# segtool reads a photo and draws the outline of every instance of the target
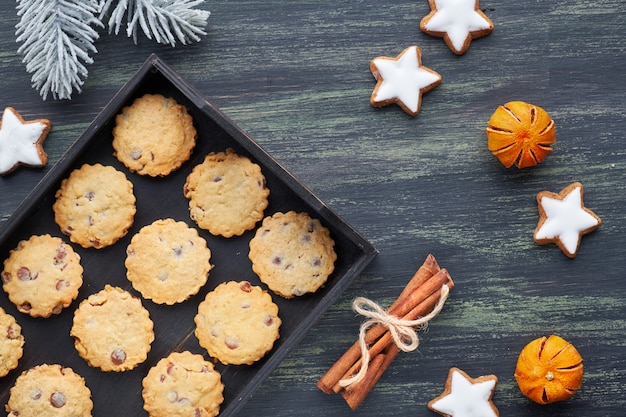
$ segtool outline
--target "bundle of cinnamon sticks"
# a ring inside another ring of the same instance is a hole
[[[344,388],[340,381],[345,380],[358,372],[361,366],[361,348],[358,341],[353,344],[331,367],[317,382],[317,387],[326,394],[340,393],[351,409],[356,410],[401,350],[394,342],[390,333],[385,326],[378,324],[369,328],[365,334],[365,341],[367,345],[370,359],[365,376],[362,380]],[[447,270],[440,268],[433,255],[429,254],[423,264],[417,271],[396,300],[387,310],[388,314],[412,321],[429,314],[435,307],[441,298],[444,284],[451,290],[454,284]]]

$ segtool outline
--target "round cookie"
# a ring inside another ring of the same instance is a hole
[[[186,223],[172,219],[162,219],[143,227],[138,233],[134,235],[127,249],[127,256],[125,263],[127,270],[127,277],[135,289],[141,293],[144,298],[150,299],[156,303],[171,305],[185,300],[197,293],[206,282],[212,266],[210,262],[211,252],[204,239],[200,237],[196,229],[189,227]]]
[[[4,269],[1,273],[4,291],[8,294],[10,301],[16,305],[19,311],[35,317],[48,317],[54,314],[59,314],[63,308],[68,307],[77,296],[83,281],[83,268],[80,263],[80,257],[69,244],[65,243],[61,238],[46,235],[33,235],[27,240],[20,241],[15,249],[11,250],[9,256],[4,262]]]
[[[103,371],[113,371],[118,372],[133,369],[139,364],[145,361],[154,339],[153,325],[148,312],[142,305],[140,300],[121,288],[106,285],[103,290],[90,296],[80,304],[74,315],[72,328],[70,334],[74,339],[75,347],[79,354],[90,366],[99,368]]]
[[[9,417],[68,417],[72,416],[90,417],[93,407],[91,392],[85,383],[84,378],[79,375],[69,368],[56,364],[51,365],[45,364],[30,369],[22,373],[17,379],[14,385],[10,390],[10,397],[5,408]]]
[[[286,298],[290,298],[317,291],[327,280],[329,275],[334,271],[334,263],[337,257],[334,248],[334,241],[331,237],[328,229],[321,224],[319,220],[313,219],[306,213],[298,213],[291,211],[286,213],[277,213],[264,219],[262,224],[250,242],[249,258],[252,262],[252,268],[262,281],[274,292]]]
[[[219,373],[214,368],[213,364],[207,361],[200,355],[185,351],[180,353],[174,352],[162,359],[154,366],[150,370],[142,382],[143,390],[144,409],[148,412],[150,417],[181,417],[192,416],[213,417],[218,415],[223,399],[224,386]]]
[[[270,294],[246,281],[231,281],[220,284],[216,289],[208,293],[204,301],[199,304],[198,313],[194,319],[196,326],[195,334],[199,341],[200,345],[206,349],[210,355],[224,364],[245,364],[249,365],[261,359],[273,347],[274,343],[279,337],[279,329],[282,321],[278,316],[278,307],[272,300]]]
[[[126,234],[133,221],[136,212],[135,199],[133,192],[133,185],[122,172],[110,166],[84,164],[82,167],[71,172],[68,178],[63,180],[60,187],[55,196],[56,200],[53,206],[55,222],[59,225],[63,233],[69,236],[71,241],[87,248],[102,248],[111,245]]]
[[[6,376],[9,372],[17,367],[19,361],[23,354],[24,337],[21,332],[21,326],[18,324],[13,316],[7,313],[0,307],[0,332],[5,336],[0,339],[0,377]]]
[[[263,218],[264,211],[268,204],[269,190],[266,186],[265,178],[259,166],[246,157],[238,155],[230,148],[226,152],[212,153],[208,154],[203,162],[195,167],[189,175],[184,186],[184,194],[189,200],[190,217],[197,223],[200,228],[207,230],[212,234],[227,237],[238,236],[251,229]]]
[[[184,106],[177,103],[174,99],[165,97],[159,94],[147,94],[135,100],[130,106],[123,108],[121,113],[116,116],[116,124],[113,130],[113,141],[114,155],[127,167],[133,172],[154,177],[167,175],[181,166],[184,162],[188,160],[196,143],[197,133],[191,117]]]

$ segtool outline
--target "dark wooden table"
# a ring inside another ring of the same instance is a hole
[[[14,1],[0,5],[2,105],[15,107],[27,119],[46,117],[54,124],[45,146],[50,162],[45,169],[22,169],[0,180],[0,214],[5,222],[24,198],[152,52],[160,56],[375,245],[380,254],[282,362],[240,412],[241,416],[428,416],[427,402],[441,393],[449,367],[457,366],[472,376],[495,374],[500,379],[493,399],[502,416],[623,416],[626,399],[625,209],[626,205],[626,82],[626,11],[622,0],[483,1],[481,6],[496,25],[493,34],[473,42],[467,54],[456,57],[441,40],[419,32],[419,21],[429,12],[428,1],[214,1],[202,6],[212,12],[207,34],[200,43],[172,48],[141,38],[137,46],[128,38],[102,32],[83,92],[68,101],[40,100],[16,51]],[[326,396],[314,383],[355,339],[360,321],[350,309],[353,298],[364,295],[387,307],[430,252],[449,271],[457,284],[442,313],[432,321],[417,351],[400,355],[357,411],[352,413],[339,396]],[[572,342],[584,357],[585,375],[582,388],[570,401],[549,406],[536,406],[521,395],[512,376],[520,349],[534,338],[555,333]],[[552,153],[539,167],[523,170],[503,168],[487,149],[484,127],[497,106],[511,100],[524,100],[544,107],[556,122],[557,142]],[[443,84],[424,96],[421,112],[412,118],[393,105],[379,110],[368,104],[375,82],[369,70],[369,60],[381,55],[395,56],[411,44],[422,48],[424,65],[442,74]],[[578,257],[569,260],[556,246],[535,245],[532,234],[538,220],[536,193],[545,190],[557,192],[575,180],[585,187],[585,204],[604,220],[600,229],[584,237]]]

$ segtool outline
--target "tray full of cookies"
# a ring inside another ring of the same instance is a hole
[[[0,400],[10,416],[25,415],[38,407],[71,408],[81,415],[112,416],[170,415],[233,416],[259,385],[377,254],[375,247],[158,57],[153,54],[50,170],[0,230],[0,255],[3,259],[0,321],[6,332],[2,350],[7,352],[0,380]]]

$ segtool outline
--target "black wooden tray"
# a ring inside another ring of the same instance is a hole
[[[122,287],[139,296],[126,279],[124,263],[126,247],[134,233],[156,219],[171,217],[197,227],[188,215],[188,202],[182,191],[184,182],[192,167],[200,163],[209,152],[232,148],[238,153],[249,157],[261,166],[271,193],[266,214],[287,210],[305,211],[328,227],[336,243],[337,261],[335,270],[324,287],[314,294],[289,300],[271,294],[279,307],[282,322],[280,339],[265,358],[251,366],[225,366],[218,363],[216,367],[221,373],[225,388],[220,416],[232,416],[305,333],[377,254],[375,248],[217,109],[155,55],[151,55],[135,75],[120,90],[92,123],[34,189],[0,230],[0,258],[5,259],[18,242],[35,234],[49,234],[60,237],[69,242],[54,222],[52,207],[54,195],[62,180],[74,169],[85,163],[111,165],[124,172],[133,183],[137,202],[137,212],[134,223],[127,236],[112,246],[98,250],[72,246],[80,254],[84,272],[84,283],[77,300],[59,315],[44,319],[31,317],[17,311],[4,293],[0,297],[0,306],[16,317],[26,339],[24,356],[18,368],[0,380],[0,403],[6,404],[11,386],[22,371],[43,363],[57,363],[71,368],[83,376],[92,392],[95,416],[145,416],[141,394],[141,380],[159,359],[173,351],[188,350],[208,356],[195,339],[193,318],[197,311],[197,306],[207,293],[220,283],[229,280],[247,280],[256,285],[263,286],[253,272],[248,257],[248,243],[254,232],[227,239],[213,236],[199,229],[211,249],[213,267],[206,286],[186,302],[172,306],[157,305],[148,300],[141,300],[154,321],[155,337],[148,359],[134,370],[121,373],[106,373],[90,367],[78,356],[69,333],[75,308],[79,302],[109,284]],[[188,108],[198,131],[198,143],[191,158],[178,170],[164,178],[149,178],[130,173],[114,156],[111,143],[114,118],[121,108],[145,93],[159,93],[173,98]]]

